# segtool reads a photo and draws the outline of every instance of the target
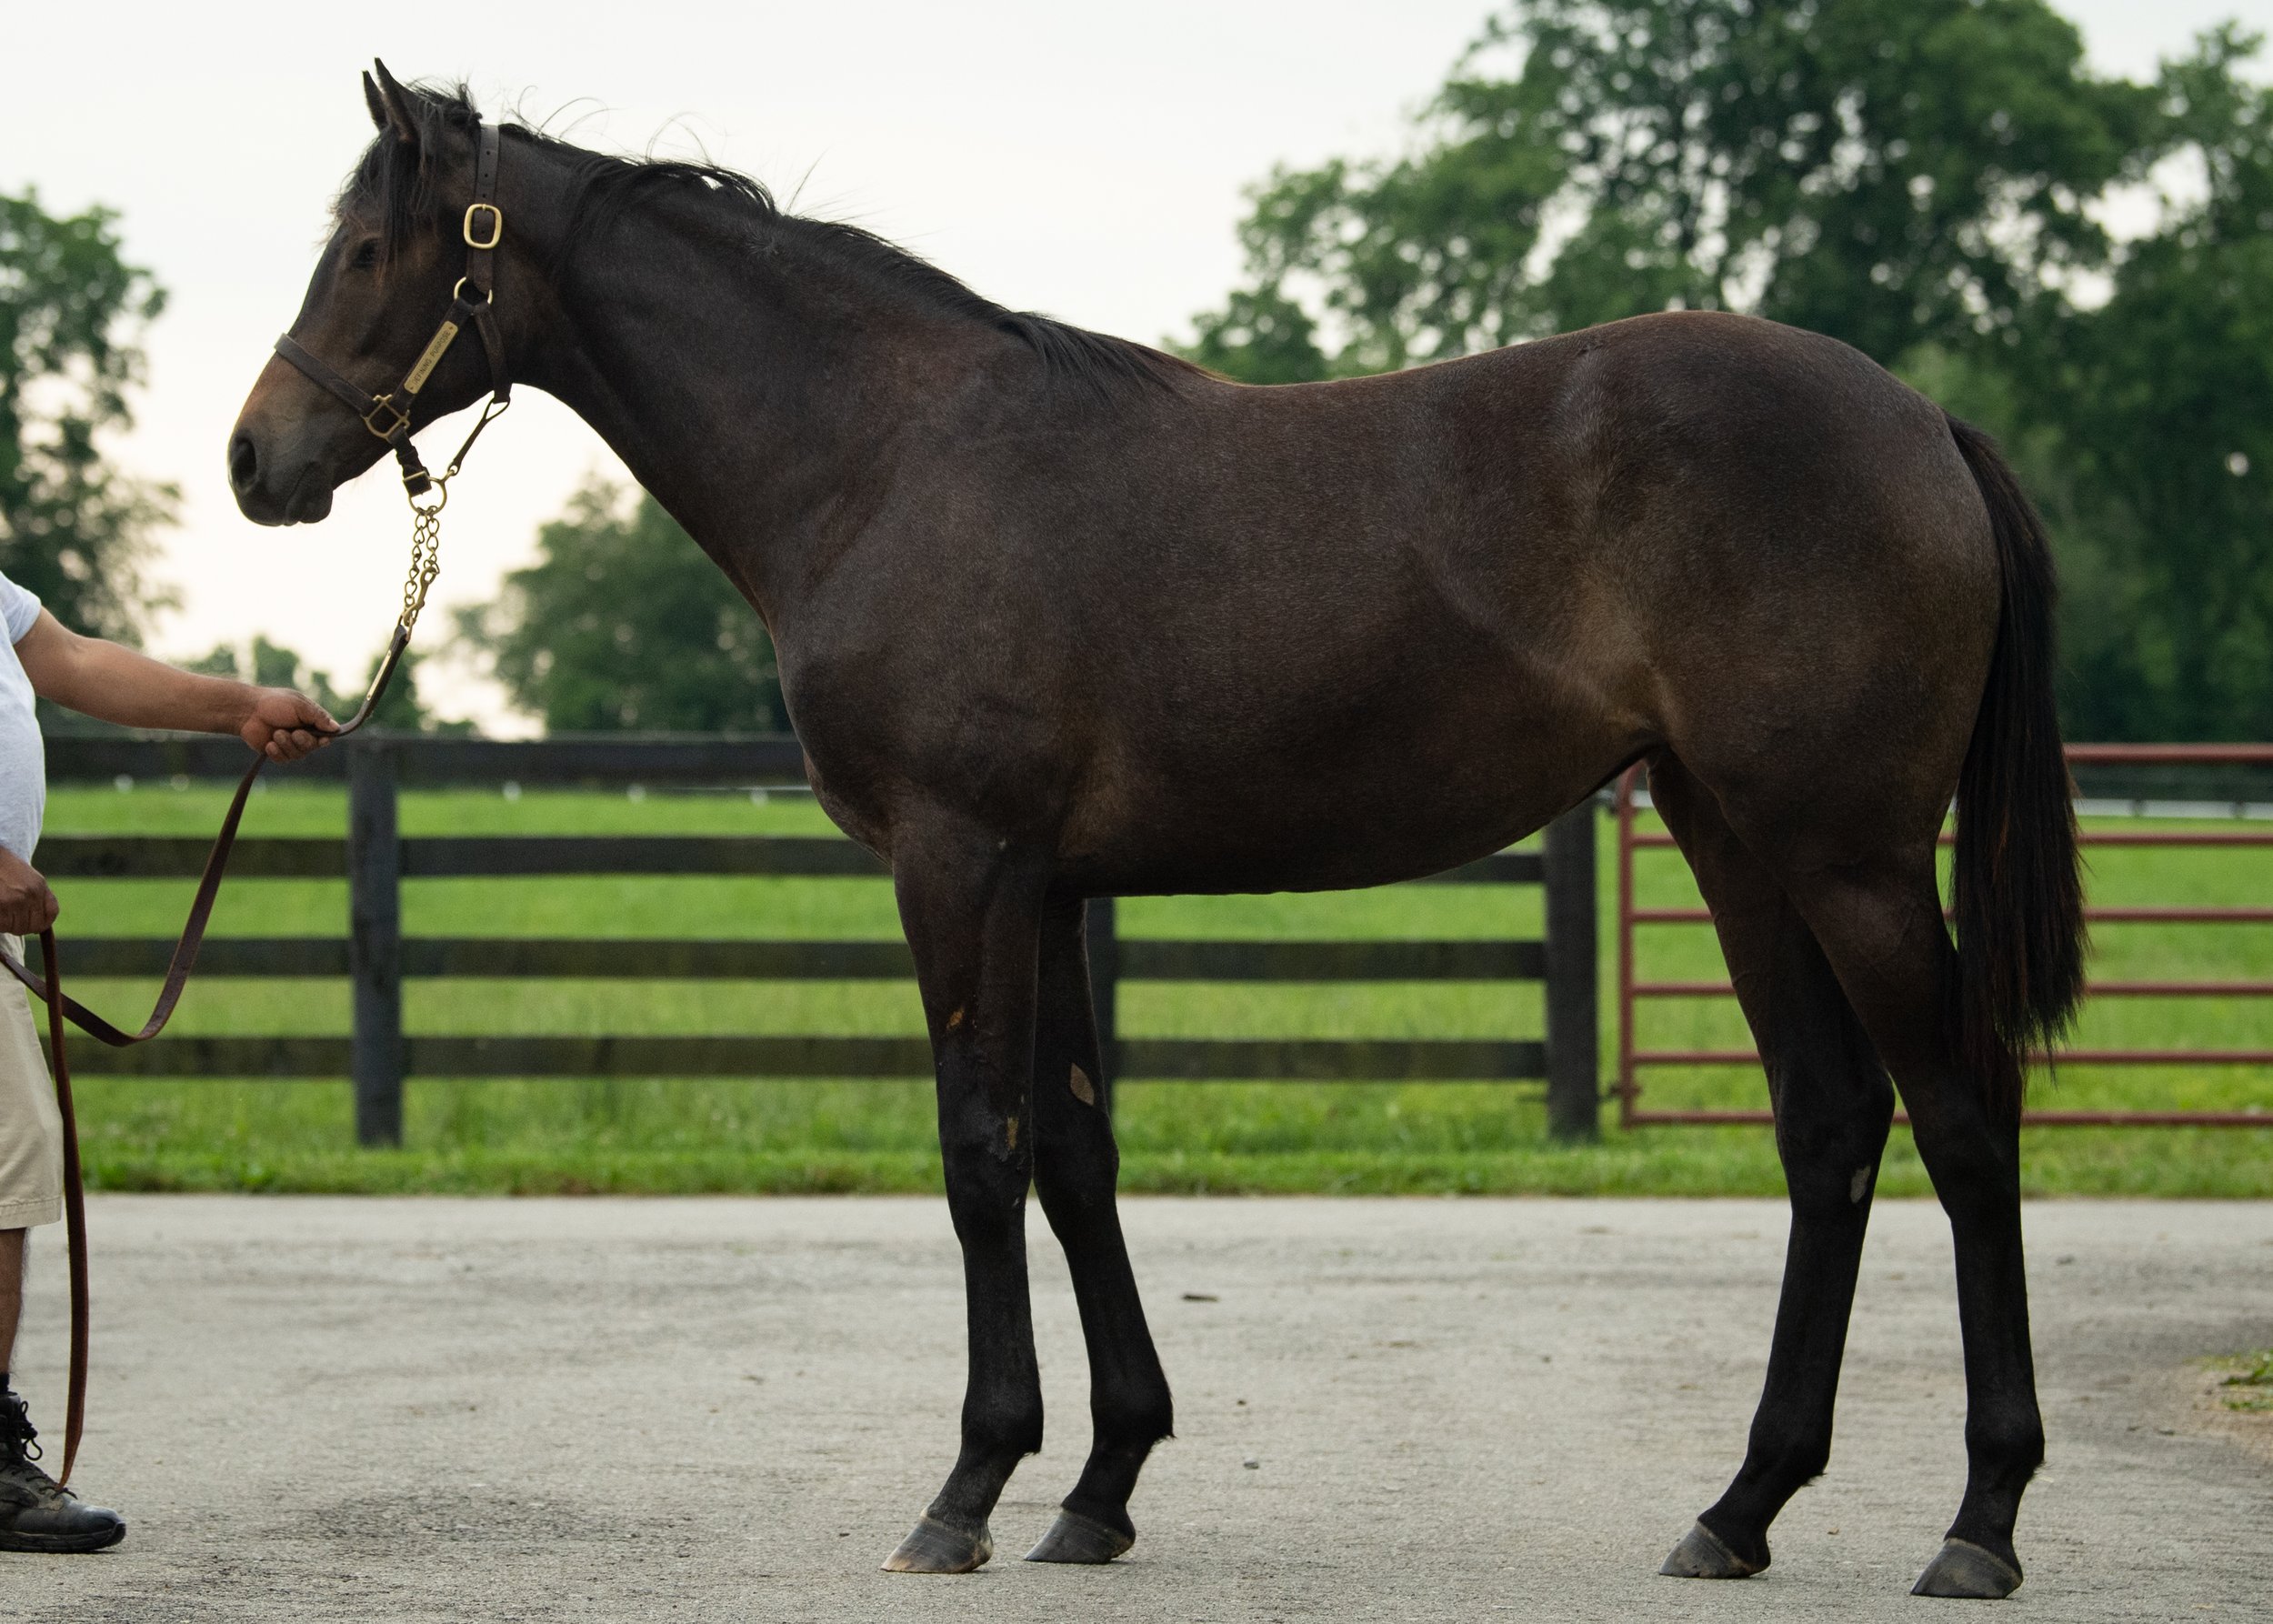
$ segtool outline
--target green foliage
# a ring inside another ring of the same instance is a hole
[[[2061,530],[2067,561],[2083,594],[2069,618],[2118,619],[2124,636],[2078,636],[2067,708],[2078,733],[2093,737],[2263,739],[2273,736],[2273,93],[2234,75],[2258,43],[2228,28],[2208,36],[2199,55],[2166,71],[2167,106],[2202,162],[2207,195],[2167,207],[2163,229],[2128,247],[2118,266],[2113,296],[2101,308],[2071,314],[2035,355],[2017,358],[2023,386],[2017,420],[2057,436],[2088,510]]]
[[[1195,317],[1198,338],[1184,353],[1199,364],[1252,384],[1272,384],[1310,381],[1329,376],[1331,365],[1317,343],[1317,324],[1299,304],[1272,287],[1232,292],[1224,310]]]
[[[1922,339],[1970,342],[2012,327],[2053,275],[2104,264],[2108,243],[2084,208],[2108,183],[2136,171],[2157,122],[2153,90],[2090,75],[2074,27],[2036,0],[1517,0],[1461,60],[1425,120],[1421,147],[1402,159],[1275,173],[1241,230],[1255,285],[1223,314],[1201,316],[1198,356],[1250,381],[1283,381],[1309,322],[1305,292],[1341,341],[1310,376],[1380,370],[1667,307],[1741,308],[1836,335],[1889,364]]]
[[[270,687],[293,687],[309,696],[344,723],[360,705],[384,654],[373,656],[361,686],[345,693],[334,687],[328,673],[315,669],[295,651],[272,642],[264,635],[256,635],[247,649],[224,643],[198,659],[186,662],[184,668]],[[447,736],[470,734],[475,728],[470,721],[442,721],[432,715],[417,692],[417,669],[426,657],[415,649],[406,651],[368,725],[378,728]]]
[[[0,196],[0,570],[35,593],[73,629],[132,642],[146,612],[165,600],[145,579],[152,528],[172,516],[173,487],[141,483],[105,465],[98,441],[130,423],[126,392],[141,379],[142,356],[131,340],[135,327],[159,313],[165,296],[147,273],[123,261],[111,213],[99,207],[65,219],[45,215],[34,193]]]
[[[507,576],[498,603],[459,612],[460,636],[492,659],[496,676],[520,707],[541,717],[549,730],[787,731],[771,639],[756,612],[655,499],[642,491],[627,504],[623,493],[597,480],[576,495],[566,515],[539,531],[539,563]]]
[[[1512,0],[1456,66],[1403,157],[1275,172],[1240,228],[1249,283],[1197,322],[1192,358],[1245,382],[1280,383],[1392,368],[1667,307],[1741,309],[1842,337],[2001,437],[2051,523],[2065,584],[2063,707],[2071,737],[2263,738],[2273,730],[2273,93],[2240,76],[2259,42],[2228,24],[2147,85],[2093,75],[2073,25],[2038,0]],[[2166,196],[2150,236],[2117,245],[2097,220],[2113,188],[2147,184],[2173,155],[2199,166],[2207,195]]]

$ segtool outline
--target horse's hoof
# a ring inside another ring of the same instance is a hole
[[[1688,1531],[1666,1559],[1659,1569],[1660,1575],[1683,1578],[1730,1579],[1747,1578],[1762,1570],[1767,1563],[1754,1564],[1737,1554],[1699,1521]]]
[[[1106,1563],[1128,1550],[1134,1543],[1134,1536],[1069,1510],[1061,1509],[1050,1530],[1025,1555],[1026,1561],[1095,1565]]]
[[[925,1515],[883,1565],[883,1571],[929,1574],[955,1574],[973,1571],[989,1560],[994,1551],[989,1532],[983,1524],[975,1533],[957,1529]]]
[[[2013,1593],[2023,1581],[2023,1573],[2015,1564],[1978,1545],[1955,1538],[1948,1539],[1914,1585],[1912,1594],[1929,1597],[1968,1599],[2003,1599]]]

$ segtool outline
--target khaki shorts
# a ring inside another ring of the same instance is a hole
[[[53,1086],[38,1040],[39,1025],[27,992],[0,971],[0,1231],[56,1223],[62,1209],[62,1129]],[[22,961],[22,943],[16,937],[0,935],[0,943]]]

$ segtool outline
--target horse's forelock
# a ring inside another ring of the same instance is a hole
[[[437,183],[438,157],[452,133],[471,137],[482,120],[463,82],[450,86],[415,85],[408,107],[418,135],[416,143],[402,142],[389,130],[381,130],[365,149],[335,202],[335,222],[355,214],[370,219],[379,229],[383,258],[396,253],[422,222],[444,206]]]

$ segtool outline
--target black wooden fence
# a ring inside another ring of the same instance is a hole
[[[802,787],[802,752],[786,737],[598,738],[512,742],[364,734],[277,777],[347,781],[347,838],[250,837],[237,843],[231,878],[346,878],[350,929],[345,937],[209,937],[198,963],[201,977],[348,977],[353,988],[352,1034],[345,1037],[167,1037],[137,1049],[75,1048],[77,1070],[150,1076],[351,1077],[362,1143],[399,1143],[406,1077],[922,1077],[932,1071],[925,1038],[832,1036],[726,1037],[406,1036],[401,1018],[405,977],[699,978],[770,980],[907,979],[914,968],[904,942],[404,937],[400,884],[406,878],[598,875],[881,876],[882,866],[849,840],[799,837],[400,837],[396,822],[397,788],[469,784]],[[1550,1124],[1560,1137],[1591,1137],[1598,1103],[1595,808],[1590,803],[1549,827],[1540,851],[1504,852],[1419,883],[1544,884],[1546,939],[1422,941],[1169,940],[1119,936],[1110,898],[1091,904],[1088,947],[1099,1024],[1114,1076],[1165,1079],[1546,1079]],[[1123,1039],[1116,1032],[1117,986],[1124,981],[1351,982],[1430,979],[1544,981],[1543,1040]],[[245,758],[235,740],[172,737],[51,739],[49,774],[59,782],[235,777]],[[204,838],[55,836],[42,841],[38,866],[52,879],[184,877],[201,870]],[[159,977],[173,946],[165,938],[67,937],[65,970],[74,977]]]

